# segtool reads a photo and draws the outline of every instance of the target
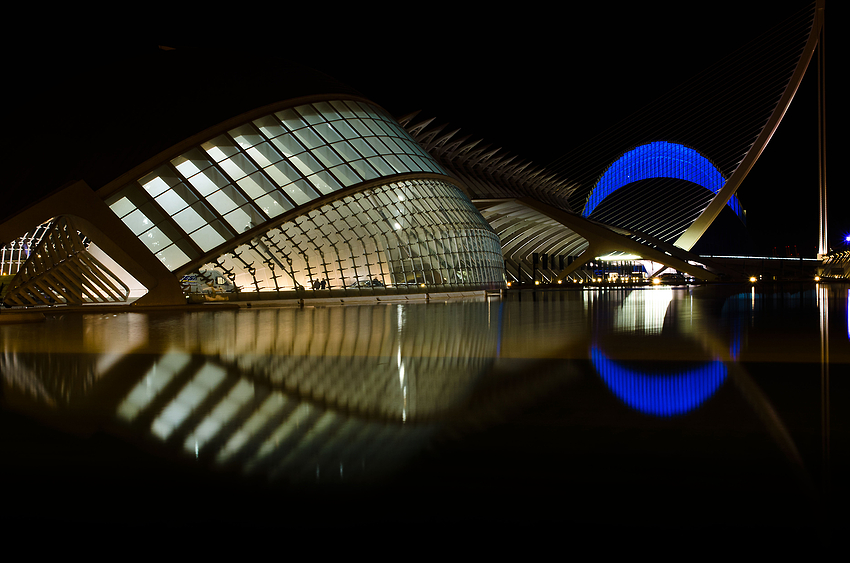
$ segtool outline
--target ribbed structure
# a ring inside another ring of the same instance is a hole
[[[543,189],[550,196],[568,198],[572,209],[583,209],[593,188],[608,166],[630,148],[657,141],[675,142],[693,148],[712,161],[726,178],[730,177],[744,158],[777,106],[800,60],[814,21],[814,3],[677,88],[559,159],[549,167],[553,174],[564,174],[571,181],[561,186]]]

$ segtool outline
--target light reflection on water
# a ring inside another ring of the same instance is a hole
[[[457,438],[518,420],[554,397],[581,396],[584,403],[629,427],[645,416],[688,427],[690,412],[730,412],[730,397],[741,396],[733,408],[755,414],[771,443],[794,467],[804,466],[793,433],[745,368],[749,363],[779,365],[822,365],[824,339],[828,340],[828,309],[847,311],[850,295],[843,287],[771,292],[720,286],[513,293],[503,300],[323,307],[211,310],[183,313],[58,315],[41,324],[0,327],[0,361],[4,406],[39,417],[79,419],[174,459],[190,459],[205,470],[265,477],[281,483],[379,482],[402,471],[449,434]],[[832,344],[825,362],[844,366],[850,359],[850,347],[845,339]],[[559,409],[564,421],[576,415]],[[591,380],[603,386],[586,387]]]

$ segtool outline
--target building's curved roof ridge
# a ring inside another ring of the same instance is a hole
[[[571,193],[574,183],[557,173],[498,147],[488,144],[482,139],[460,134],[461,129],[452,127],[445,123],[436,123],[436,116],[416,121],[421,111],[417,111],[398,118],[399,122],[415,140],[445,168],[467,182],[467,187],[474,192],[468,195],[474,199],[528,196],[537,197],[562,209],[570,211],[565,194]],[[474,185],[470,185],[469,178],[476,178]]]

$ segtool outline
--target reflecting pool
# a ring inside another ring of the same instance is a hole
[[[848,380],[850,357],[850,292],[845,285],[729,285],[512,292],[503,298],[347,306],[223,308],[202,305],[190,311],[74,314],[55,311],[42,324],[0,324],[1,423],[0,476],[8,492],[3,521],[15,524],[48,522],[57,525],[150,523],[159,526],[287,526],[305,529],[392,529],[484,524],[510,530],[567,529],[580,534],[662,529],[794,532],[798,537],[828,538],[847,530]]]

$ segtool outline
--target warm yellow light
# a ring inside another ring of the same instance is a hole
[[[562,284],[562,280],[558,280],[557,282],[558,284]]]
[[[661,281],[660,279],[656,277],[657,278],[652,278],[652,284],[657,285],[661,283]]]
[[[536,280],[535,283],[535,285],[539,285],[540,283],[541,282]]]
[[[507,283],[507,287],[511,287],[512,283],[513,282],[508,281]]]
[[[755,283],[757,280],[758,279],[754,276],[751,276],[749,279],[749,280],[751,283]]]
[[[816,282],[820,281],[821,277],[816,275],[814,278],[814,279]]]

